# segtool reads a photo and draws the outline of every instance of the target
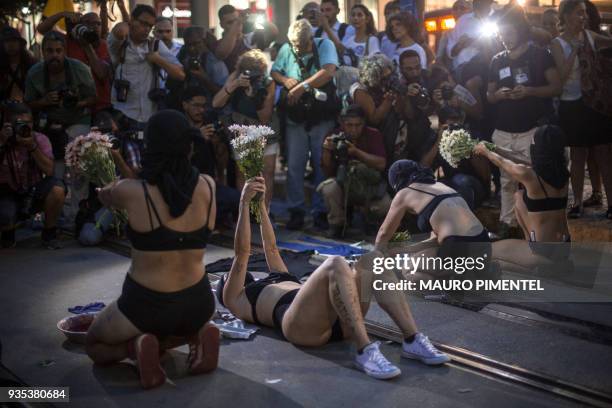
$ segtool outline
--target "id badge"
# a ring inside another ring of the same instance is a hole
[[[502,80],[506,78],[511,77],[511,71],[510,67],[506,67],[499,70],[499,79]]]
[[[515,84],[519,85],[523,85],[529,82],[529,77],[526,70],[520,68],[516,71],[514,79],[515,80]]]

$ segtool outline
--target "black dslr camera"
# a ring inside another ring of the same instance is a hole
[[[122,79],[115,79],[113,85],[115,89],[116,93],[116,98],[118,102],[125,102],[127,101],[127,97],[130,87],[130,82],[126,80]]]
[[[399,95],[405,95],[407,91],[407,88],[397,75],[392,74],[384,81],[383,88],[383,92],[392,92]]]
[[[431,98],[428,91],[425,87],[421,86],[420,85],[418,94],[412,97],[413,100],[416,107],[420,109],[425,109],[430,104]]]
[[[78,97],[67,85],[63,84],[63,85],[59,86],[57,90],[59,96],[60,102],[63,107],[67,109],[74,109],[78,102]]]
[[[155,89],[151,89],[148,93],[148,98],[153,102],[157,104],[164,101],[166,98],[169,92],[167,89],[163,88],[153,88]]]
[[[334,148],[335,158],[338,164],[337,168],[336,177],[337,182],[342,185],[346,180],[348,172],[348,165],[349,159],[348,146],[347,142],[348,140],[344,133],[333,135],[332,134],[331,139],[335,146]]]
[[[22,138],[27,138],[31,137],[31,130],[28,123],[20,120],[15,120],[12,125],[12,132],[6,141],[6,145],[11,147],[16,145],[18,136]]]
[[[256,70],[245,70],[242,74],[248,77],[252,88],[255,102],[257,109],[260,109],[267,95],[267,92],[265,80],[265,76],[263,72]]]
[[[193,70],[199,70],[201,67],[200,57],[189,57],[186,62],[187,69],[190,71]]]
[[[223,128],[223,124],[219,118],[219,115],[217,111],[213,109],[207,109],[204,113],[203,120],[205,124],[212,124],[214,127],[214,131],[216,132],[220,132]]]
[[[70,31],[72,37],[78,40],[82,39],[91,44],[94,44],[99,41],[99,37],[97,33],[93,30],[83,24],[79,23],[74,26]]]
[[[442,99],[446,101],[450,101],[454,95],[454,90],[452,86],[448,85],[443,85],[441,88],[441,93]]]

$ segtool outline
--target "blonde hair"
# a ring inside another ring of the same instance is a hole
[[[300,19],[291,24],[288,31],[288,40],[293,46],[298,45],[305,44],[312,36],[312,27],[307,19]]]
[[[246,70],[260,70],[266,73],[268,66],[268,61],[265,55],[261,50],[257,49],[253,49],[241,55],[238,59],[236,64],[236,68],[238,72],[243,72]]]

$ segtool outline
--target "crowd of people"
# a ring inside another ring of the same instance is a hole
[[[82,245],[98,244],[113,220],[105,205],[127,210],[126,235],[133,245],[133,264],[119,299],[102,312],[89,331],[87,351],[95,362],[106,363],[136,357],[145,388],[162,384],[165,376],[158,363],[157,350],[182,341],[191,344],[190,369],[193,374],[211,371],[218,362],[218,332],[209,322],[215,303],[201,260],[214,224],[236,228],[234,265],[216,294],[237,317],[277,328],[288,341],[301,346],[319,346],[333,339],[351,338],[357,348],[356,365],[372,377],[387,379],[400,374],[368,337],[363,322],[372,294],[363,292],[373,273],[363,264],[350,267],[343,258],[332,257],[303,284],[290,275],[276,248],[271,208],[276,170],[286,172],[287,229],[303,229],[309,211],[315,227],[341,238],[359,212],[366,233],[376,233],[376,251],[388,251],[388,243],[409,214],[415,219],[415,229],[432,234],[420,249],[455,258],[475,250],[496,254],[488,233],[473,211],[485,202],[500,201],[499,238],[519,238],[512,248],[500,240],[503,261],[514,264],[525,247],[535,257],[562,259],[568,254],[551,253],[545,242],[571,242],[566,217],[582,217],[584,206],[602,206],[604,191],[609,204],[605,217],[612,220],[612,74],[608,60],[612,38],[600,31],[597,9],[587,0],[562,0],[558,10],[549,9],[535,25],[515,2],[495,11],[492,0],[456,0],[453,10],[457,26],[443,35],[434,51],[424,39],[423,2],[414,2],[412,11],[401,9],[399,0],[385,4],[385,29],[377,28],[371,10],[359,3],[349,10],[349,23],[340,23],[338,0],[307,3],[289,29],[283,44],[274,23],[252,24],[247,14],[227,4],[217,11],[223,33],[219,40],[204,27],[194,26],[184,29],[182,46],[172,35],[172,23],[147,5],[137,5],[130,13],[120,1],[122,20],[109,29],[105,1],[99,14],[58,13],[40,22],[42,60],[38,62],[17,30],[4,26],[0,40],[0,97],[2,104],[2,132],[0,136],[0,225],[3,248],[14,247],[17,222],[42,212],[44,247],[58,249],[57,228],[74,229]],[[112,156],[122,180],[99,190],[74,174],[64,161],[66,143],[94,128],[113,135]],[[238,166],[228,130],[230,124],[268,125],[276,134],[267,140],[262,177],[246,180]],[[376,299],[406,335],[402,355],[434,365],[449,361],[417,329],[404,297]],[[256,281],[246,273],[251,237],[249,202],[262,195],[261,230],[270,277]],[[440,138],[447,129],[466,129],[476,139],[495,143],[494,152],[478,143],[472,156],[453,168],[439,153]],[[586,165],[593,187],[592,197],[582,199]],[[306,201],[305,180],[315,185],[310,202]],[[570,183],[574,202],[566,212]],[[55,28],[64,19],[65,34]]]

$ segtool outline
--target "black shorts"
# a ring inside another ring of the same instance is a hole
[[[455,272],[459,275],[463,275],[467,278],[473,278],[477,276],[484,276],[488,275],[491,267],[490,263],[492,254],[492,243],[485,228],[480,234],[473,236],[449,236],[444,239],[438,251],[437,257],[444,259],[448,257],[453,259],[464,258],[481,258],[485,268],[473,268],[459,273],[456,265]]]
[[[215,303],[208,276],[206,274],[199,282],[192,286],[176,292],[158,292],[145,287],[135,281],[127,273],[123,286],[122,293],[117,302],[119,310],[142,332],[153,334],[161,338],[168,336],[190,336],[196,334],[201,327],[210,320],[215,311]]]
[[[300,289],[295,289],[284,294],[279,300],[275,306],[273,312],[273,321],[278,333],[285,339],[282,329],[282,321],[286,312]],[[328,342],[344,341],[344,336],[339,319],[336,320],[332,327],[332,333]]]

